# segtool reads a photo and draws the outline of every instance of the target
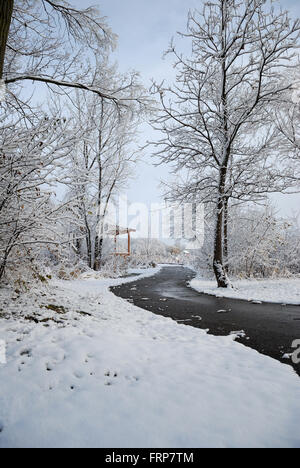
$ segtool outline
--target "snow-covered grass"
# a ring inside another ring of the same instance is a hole
[[[123,284],[129,281],[130,282],[137,279],[131,277],[138,277],[138,279],[142,279],[147,277],[152,276],[158,273],[164,265],[162,264],[154,268],[146,268],[148,267],[140,268],[130,268],[124,272],[117,272],[114,278],[114,273],[112,270],[110,273],[110,278],[107,273],[103,276],[101,272],[95,272],[91,270],[81,275],[82,279],[98,280],[102,280],[102,285],[110,286],[114,285],[115,286],[119,284]]]
[[[234,337],[216,337],[208,335],[202,330],[178,324],[170,319],[158,316],[140,309],[110,293],[107,286],[136,279],[101,280],[90,278],[67,282],[52,282],[43,292],[33,291],[27,295],[15,294],[11,303],[7,291],[0,290],[2,312],[9,318],[0,320],[0,339],[7,341],[7,364],[0,364],[0,447],[166,447],[173,448],[196,447],[300,447],[299,421],[300,417],[300,380],[291,368],[234,342]],[[24,317],[17,320],[9,317],[11,312]],[[47,317],[56,319],[40,322]]]
[[[212,295],[219,297],[223,297],[241,299],[249,301],[260,302],[300,305],[300,278],[280,279],[258,280],[239,280],[233,281],[233,288],[223,289],[219,289],[216,285],[216,281],[203,279],[202,277],[198,276],[190,282],[191,287],[199,292]]]

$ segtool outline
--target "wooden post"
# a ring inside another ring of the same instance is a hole
[[[116,256],[117,250],[117,230],[115,231],[114,242],[114,271],[116,274],[117,266],[117,254]]]
[[[128,237],[128,253],[129,257],[131,253],[131,242],[130,231],[131,230],[127,229]]]
[[[3,76],[4,63],[8,37],[12,16],[14,4],[14,0],[0,0],[0,80],[2,80]]]

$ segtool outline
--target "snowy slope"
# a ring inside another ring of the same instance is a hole
[[[242,280],[234,281],[233,284],[234,288],[225,290],[217,288],[215,280],[206,280],[200,277],[197,277],[190,282],[191,287],[199,292],[217,296],[218,297],[223,297],[241,299],[249,301],[258,301],[274,303],[300,305],[300,278],[271,280]]]
[[[14,301],[15,310],[22,310],[25,315],[43,313],[45,317],[55,316],[58,323],[48,322],[36,324],[27,320],[0,320],[0,339],[7,340],[7,364],[0,367],[0,447],[167,447],[171,448],[196,447],[273,447],[300,447],[300,381],[291,368],[236,343],[232,337],[213,337],[201,330],[177,324],[170,319],[157,316],[133,306],[110,293],[106,287],[121,281],[87,279],[79,281],[51,283],[45,296],[32,293],[22,302]],[[41,305],[53,304],[64,307],[66,314],[56,314],[45,308],[40,309]]]

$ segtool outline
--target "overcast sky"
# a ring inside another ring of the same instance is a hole
[[[162,54],[168,46],[170,40],[178,31],[185,31],[188,10],[199,7],[201,0],[68,0],[77,6],[84,7],[88,5],[98,5],[103,15],[107,17],[107,21],[111,28],[119,37],[119,42],[115,57],[119,63],[121,71],[132,69],[140,71],[144,82],[149,87],[152,78],[158,81],[172,76],[172,68],[169,62],[162,59]],[[160,192],[158,187],[160,178],[168,177],[168,168],[153,167],[149,149],[145,157],[145,162],[138,167],[138,176],[129,189],[128,196],[132,202],[157,202],[160,197]],[[287,197],[276,196],[276,202],[283,214],[289,214],[291,210],[300,207],[300,195]],[[285,8],[290,10],[292,16],[300,18],[300,0],[281,0],[281,5]],[[144,128],[144,139],[151,138],[150,130]]]

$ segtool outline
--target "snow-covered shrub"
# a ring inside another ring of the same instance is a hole
[[[25,119],[19,120],[9,116],[8,109],[1,114],[0,148],[0,280],[4,275],[6,270],[18,270],[33,265],[36,258],[46,245],[56,245],[62,242],[60,225],[63,215],[63,206],[55,202],[53,197],[54,183],[54,173],[74,142],[66,120],[41,114],[29,117],[25,123]]]
[[[184,263],[182,255],[182,248],[178,245],[168,245],[158,239],[147,239],[142,238],[138,239],[132,239],[132,251],[130,259],[130,265],[134,267],[154,267],[158,264],[165,263]]]
[[[289,276],[300,272],[298,260],[300,247],[300,234],[292,222],[278,218],[271,207],[267,206],[264,210],[250,207],[242,209],[240,208],[232,209],[230,216],[229,231],[229,253],[228,264],[229,272],[235,277],[270,277]]]
[[[300,266],[299,262],[300,254],[300,215],[290,219],[283,219],[277,216],[274,209],[269,205],[262,208],[248,204],[241,206],[232,207],[229,212],[228,235],[228,251],[227,266],[230,276],[234,278],[248,278],[255,277],[259,278],[282,277],[288,277],[300,274]],[[213,278],[212,266],[213,260],[213,242],[214,222],[208,213],[206,217],[205,241],[201,250],[191,252],[187,263],[206,278]]]

